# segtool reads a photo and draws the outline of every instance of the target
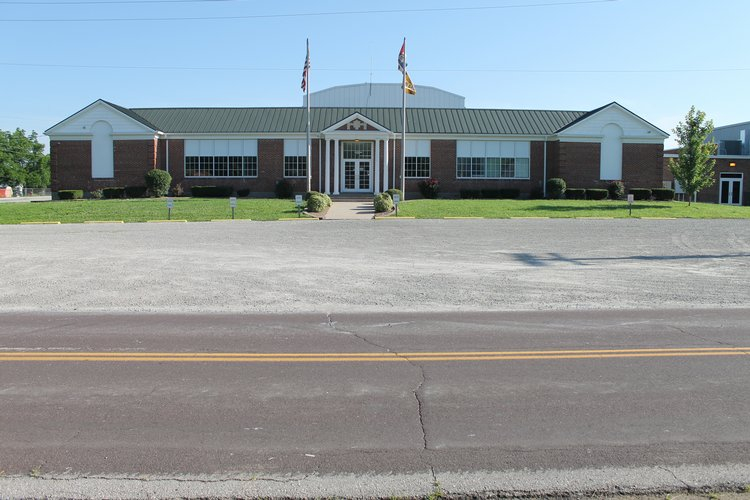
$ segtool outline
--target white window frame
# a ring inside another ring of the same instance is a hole
[[[431,178],[431,140],[407,140],[405,148],[405,159],[406,163],[404,173],[406,178],[415,179]],[[408,167],[410,161],[414,161],[415,174],[419,174],[420,162],[425,164],[425,159],[427,166],[427,175],[409,175],[406,167]]]
[[[474,141],[456,140],[456,179],[530,180],[531,176],[530,151],[530,141]],[[498,175],[487,175],[488,169],[488,160],[499,159]],[[507,159],[513,159],[514,176],[502,176],[503,164],[507,166]],[[517,168],[518,160],[526,160],[527,175],[523,177],[517,175]],[[469,175],[460,175],[460,168],[468,171]]]
[[[257,178],[259,169],[258,164],[258,148],[257,139],[185,139],[184,143],[183,168],[184,177],[192,179],[197,178],[223,179],[242,178]],[[230,158],[242,157],[240,168],[243,171],[248,172],[248,167],[252,166],[255,175],[216,175],[216,158],[225,158],[227,174],[232,173]],[[201,158],[212,158],[211,165],[211,175],[188,175],[188,158],[198,158],[197,171],[201,171]]]
[[[303,139],[284,139],[284,153],[283,178],[307,178],[308,174],[307,155],[307,141]],[[298,175],[287,175],[287,169],[288,163],[294,163],[292,167]],[[304,165],[304,172],[300,176],[299,174],[301,166],[299,165]]]

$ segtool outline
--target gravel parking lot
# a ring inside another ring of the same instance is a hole
[[[253,222],[247,221],[179,224],[117,224],[1,227],[3,283],[0,296],[3,311],[257,312],[262,313],[592,309],[748,306],[750,274],[750,220],[611,220],[553,219],[549,220],[425,220]]]

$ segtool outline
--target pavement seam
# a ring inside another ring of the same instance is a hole
[[[43,481],[54,481],[58,482],[62,481],[91,480],[116,480],[140,482],[172,482],[203,483],[207,484],[216,483],[225,483],[230,481],[239,482],[250,482],[261,481],[279,483],[291,483],[303,481],[314,475],[309,473],[297,478],[281,479],[260,476],[242,477],[231,477],[233,476],[206,479],[198,477],[163,477],[107,475],[88,475],[85,474],[65,477],[50,475],[41,475],[33,479]],[[3,479],[10,478],[23,479],[27,477],[23,475],[14,475],[12,476],[2,476]]]
[[[337,328],[330,313],[327,313],[327,318],[328,326],[335,331],[353,336],[369,345],[383,350],[405,360],[408,363],[419,370],[421,379],[416,388],[412,391],[416,401],[420,427],[422,433],[423,451],[429,450],[426,430],[424,420],[423,410],[424,404],[421,394],[423,391],[423,387],[426,382],[426,376],[425,371],[422,365],[418,364],[408,357],[383,345],[378,344],[369,340],[361,335],[354,332],[341,330]],[[435,475],[434,470],[432,470],[433,478]]]

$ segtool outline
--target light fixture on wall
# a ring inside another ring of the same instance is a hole
[[[736,167],[736,163],[734,162],[730,162],[729,165],[729,167]]]

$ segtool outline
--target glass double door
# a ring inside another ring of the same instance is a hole
[[[372,191],[371,184],[371,165],[370,160],[344,160],[343,191],[352,192],[367,192]]]
[[[342,160],[343,170],[341,192],[373,192],[373,184],[372,180],[373,174],[372,147],[372,142],[366,141],[352,141],[343,143]]]
[[[742,202],[742,185],[743,177],[742,173],[720,173],[720,203],[723,204],[740,205]]]

